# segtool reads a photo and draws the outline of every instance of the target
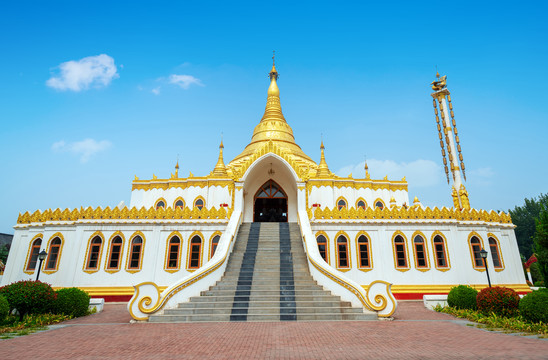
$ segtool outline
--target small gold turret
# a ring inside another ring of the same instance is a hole
[[[179,168],[178,159],[175,167],[175,178],[178,178],[178,174]]]
[[[321,151],[321,158],[319,166],[318,165],[317,177],[329,177],[331,172],[330,171],[326,162],[325,157],[324,151],[325,147],[324,148],[323,140],[320,147]]]
[[[223,156],[223,152],[224,146],[222,140],[219,146],[219,154],[218,161],[213,170],[211,173],[211,176],[218,177],[228,177],[228,175],[226,167],[224,163]]]
[[[365,169],[365,177],[366,179],[370,179],[370,174],[369,174],[367,161],[365,159],[364,171]]]

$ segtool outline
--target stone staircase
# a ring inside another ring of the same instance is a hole
[[[242,223],[223,278],[207,291],[203,291],[201,296],[191,298],[189,302],[179,304],[177,308],[164,310],[163,314],[151,315],[148,322],[191,322],[224,321],[302,321],[325,320],[377,320],[377,314],[358,308],[352,308],[349,302],[345,302],[319,286],[310,275],[298,225],[294,223]]]

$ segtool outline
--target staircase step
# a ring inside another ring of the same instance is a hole
[[[377,314],[373,312],[364,312],[362,308],[353,308],[349,302],[344,301],[319,286],[310,274],[299,226],[295,223],[243,223],[240,227],[225,272],[220,280],[208,290],[201,292],[201,296],[193,297],[187,302],[178,304],[177,308],[164,310],[163,314],[155,314],[149,318],[149,322],[200,322],[249,321],[304,321],[377,320]]]

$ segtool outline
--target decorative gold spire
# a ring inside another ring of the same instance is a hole
[[[366,179],[370,179],[370,174],[369,174],[367,161],[365,158],[364,163],[365,177]]]
[[[246,147],[243,152],[231,161],[228,165],[230,167],[235,166],[240,162],[245,160],[245,158],[252,155],[267,143],[271,141],[288,152],[288,153],[313,166],[315,164],[312,159],[305,154],[300,147],[296,144],[292,129],[286,121],[282,112],[280,100],[280,94],[277,82],[279,75],[276,69],[273,55],[273,65],[269,74],[270,84],[267,94],[267,100],[265,110],[262,118],[254,130],[251,141]]]
[[[222,140],[219,146],[219,154],[218,161],[213,170],[211,173],[211,176],[218,177],[228,177],[228,175],[225,164],[224,163],[223,156],[223,152],[224,146]]]
[[[320,148],[321,150],[321,158],[320,163],[318,167],[317,176],[320,177],[328,177],[330,176],[330,172],[327,164],[325,158],[324,150],[325,148],[322,140]]]

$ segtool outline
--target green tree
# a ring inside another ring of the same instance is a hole
[[[536,229],[535,219],[539,217],[540,212],[543,206],[548,207],[548,194],[540,194],[538,198],[533,198],[529,199],[525,198],[525,202],[523,206],[516,206],[513,210],[509,210],[513,222],[516,227],[515,232],[520,253],[524,255],[528,259],[533,253],[533,239]]]
[[[536,232],[534,238],[534,249],[538,262],[538,266],[541,273],[544,279],[546,285],[548,282],[548,207],[544,205],[536,221]]]
[[[5,246],[0,247],[0,260],[5,264],[6,264],[10,249],[10,246],[6,244]]]

